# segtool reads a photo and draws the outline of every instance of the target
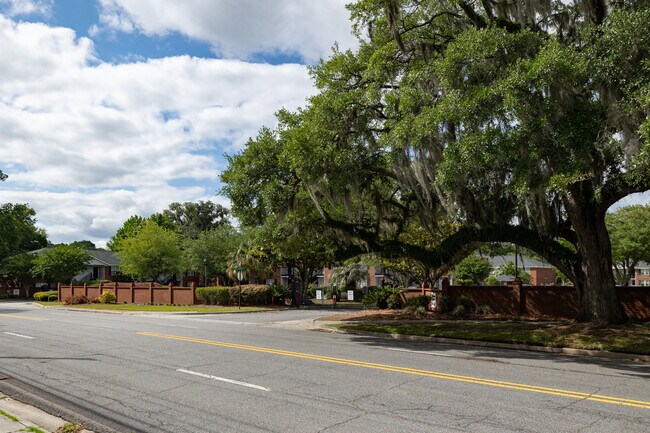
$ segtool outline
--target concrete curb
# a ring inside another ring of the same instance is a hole
[[[171,315],[186,315],[193,316],[233,314],[258,313],[278,311],[274,309],[250,311],[211,312],[186,312],[152,311],[141,311],[119,310],[98,309],[86,308],[74,308],[54,306],[48,306],[42,308],[47,309],[66,311],[81,312],[126,315]]]
[[[370,336],[375,337],[408,341],[413,341],[430,342],[480,347],[485,347],[538,352],[587,357],[596,357],[617,360],[628,360],[642,362],[650,362],[650,356],[646,355],[590,350],[567,348],[558,348],[520,344],[516,344],[457,339],[394,334],[366,331],[349,330],[334,328],[325,328],[338,333]]]

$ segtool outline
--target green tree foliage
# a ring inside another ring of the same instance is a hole
[[[34,255],[26,253],[21,253],[4,259],[0,264],[0,274],[5,275],[17,282],[20,286],[25,287],[33,280],[33,274],[32,270],[35,264],[36,257]]]
[[[531,278],[530,274],[525,271],[520,267],[516,269],[514,261],[507,261],[505,264],[494,269],[493,276],[516,276],[520,279],[522,283],[527,284],[531,284]]]
[[[2,181],[6,180],[8,176],[1,170],[0,171],[0,181]]]
[[[170,220],[168,216],[162,213],[156,213],[147,218],[144,218],[136,215],[129,217],[117,231],[115,235],[111,237],[107,244],[108,249],[112,251],[120,251],[122,243],[125,239],[135,237],[148,221],[152,221],[162,228],[174,231],[177,229],[176,225]]]
[[[363,284],[367,284],[369,277],[369,272],[368,265],[361,263],[352,263],[348,265],[336,267],[333,268],[329,278],[329,285],[335,287],[340,288],[344,288],[349,285],[353,284],[359,287]]]
[[[228,267],[228,261],[231,255],[235,252],[242,241],[242,235],[231,226],[228,223],[209,230],[201,232],[196,239],[186,239],[183,254],[183,263],[186,270],[204,273],[207,266],[208,275],[226,275]]]
[[[34,259],[34,265],[32,269],[33,275],[40,275],[50,282],[54,282],[69,283],[74,276],[86,269],[92,258],[82,246],[58,245],[44,251]]]
[[[24,252],[41,248],[47,246],[47,237],[44,230],[36,227],[35,211],[26,204],[17,204],[7,203],[0,206],[0,261],[10,256]]]
[[[175,274],[182,270],[181,237],[175,231],[161,227],[155,220],[147,220],[135,236],[125,238],[120,242],[117,256],[120,261],[120,270],[122,274],[143,280],[152,280],[161,275]]]
[[[208,201],[199,201],[198,203],[188,202],[182,204],[175,202],[169,205],[169,208],[163,211],[163,215],[170,221],[176,225],[184,236],[193,239],[198,237],[201,233],[218,227],[228,223],[228,210],[221,205]]]
[[[492,270],[492,266],[488,260],[482,257],[472,254],[456,265],[452,274],[455,283],[462,285],[474,285],[483,283],[490,274]]]
[[[283,203],[306,192],[325,222],[340,232],[351,254],[364,249],[410,257],[437,269],[458,262],[481,242],[511,242],[533,250],[570,278],[579,292],[583,319],[606,323],[624,320],[615,292],[610,243],[605,224],[606,209],[626,195],[650,189],[650,156],[647,141],[650,136],[650,65],[646,59],[650,48],[650,9],[647,2],[627,0],[606,3],[602,0],[557,2],[532,0],[511,2],[380,0],[360,0],[349,6],[357,33],[367,32],[356,52],[335,51],[331,57],[311,70],[320,92],[298,114],[279,113],[278,140],[267,142],[274,150],[248,172],[265,170],[279,162],[281,169],[270,169],[266,177],[281,188],[264,190]],[[415,220],[435,238],[438,222],[447,219],[458,226],[455,232],[434,248],[425,248],[405,242],[398,237],[408,222]],[[256,190],[254,182],[241,179],[242,215],[261,218],[273,208],[258,202],[256,193],[246,199],[247,189]],[[261,138],[274,134],[263,130]]]
[[[607,226],[612,246],[612,254],[615,271],[615,276],[618,284],[627,285],[634,276],[634,270],[639,261],[650,262],[650,204],[623,207],[612,213],[606,215]]]

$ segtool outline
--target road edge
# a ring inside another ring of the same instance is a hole
[[[485,347],[548,353],[564,355],[588,357],[595,357],[616,360],[624,360],[650,363],[650,355],[645,355],[626,353],[568,348],[559,348],[540,346],[534,346],[522,344],[517,344],[469,340],[456,339],[437,337],[431,337],[377,332],[352,330],[329,327],[323,327],[334,332],[345,334],[361,335],[398,340],[430,342],[480,347]]]

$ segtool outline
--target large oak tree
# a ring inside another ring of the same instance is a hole
[[[361,42],[357,52],[335,52],[311,71],[320,90],[298,114],[281,113],[278,130],[283,142],[279,158],[295,177],[294,186],[308,194],[326,224],[337,229],[352,251],[363,249],[413,258],[433,268],[446,269],[482,242],[511,242],[531,249],[563,272],[575,284],[581,300],[581,319],[604,323],[621,322],[624,318],[615,292],[610,241],[604,218],[609,207],[625,196],[650,189],[650,157],[647,142],[650,132],[650,8],[646,1],[623,0],[617,1],[594,0],[561,2],[542,0],[361,0],[349,6]],[[400,234],[414,219],[436,238],[441,220],[459,229],[434,247],[426,248],[404,241]]]

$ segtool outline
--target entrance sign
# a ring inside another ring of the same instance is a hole
[[[431,297],[431,301],[430,305],[432,310],[434,310],[436,309],[437,301],[437,294],[434,292],[432,292]]]
[[[354,290],[348,290],[347,293],[347,297],[348,301],[353,301],[354,299]]]
[[[322,290],[316,290],[316,298],[317,300],[321,300],[323,299],[322,294]]]

